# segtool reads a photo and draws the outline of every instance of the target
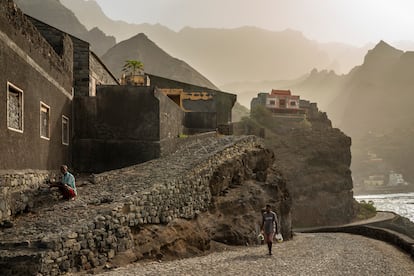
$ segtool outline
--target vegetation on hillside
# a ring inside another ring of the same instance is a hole
[[[355,201],[355,208],[357,212],[357,214],[356,218],[359,220],[367,219],[375,216],[377,211],[372,201],[365,202],[364,200],[360,202]]]

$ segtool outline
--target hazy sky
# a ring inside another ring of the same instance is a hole
[[[288,28],[301,31],[309,38],[324,42],[331,41],[345,42],[361,46],[369,42],[377,42],[382,39],[391,42],[406,40],[414,41],[414,0],[115,0],[96,0],[109,17],[135,23],[160,23],[174,30],[179,30],[185,26],[200,27],[230,28],[248,25],[255,26],[271,30],[283,30]]]

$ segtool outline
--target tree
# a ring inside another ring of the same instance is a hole
[[[132,75],[136,75],[137,73],[138,72],[143,69],[144,66],[142,62],[137,60],[126,60],[124,65],[122,69],[122,71],[126,73],[130,73]]]

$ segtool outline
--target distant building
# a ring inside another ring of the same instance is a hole
[[[365,179],[363,182],[364,185],[367,186],[372,186],[370,187],[379,186],[384,186],[385,182],[385,176],[383,175],[372,175],[367,178],[369,179]]]
[[[389,186],[393,186],[408,185],[408,184],[404,179],[402,174],[397,173],[393,171],[392,170],[389,174],[388,184]]]
[[[303,116],[306,112],[305,109],[300,106],[301,105],[300,96],[292,95],[291,90],[277,90],[273,89],[270,93],[259,93],[258,96],[251,101],[251,109],[253,109],[258,105],[265,106],[267,109],[276,114],[297,115]]]

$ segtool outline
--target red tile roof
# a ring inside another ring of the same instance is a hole
[[[282,95],[289,96],[291,95],[291,91],[289,90],[278,90],[272,89],[271,94],[272,95]]]

